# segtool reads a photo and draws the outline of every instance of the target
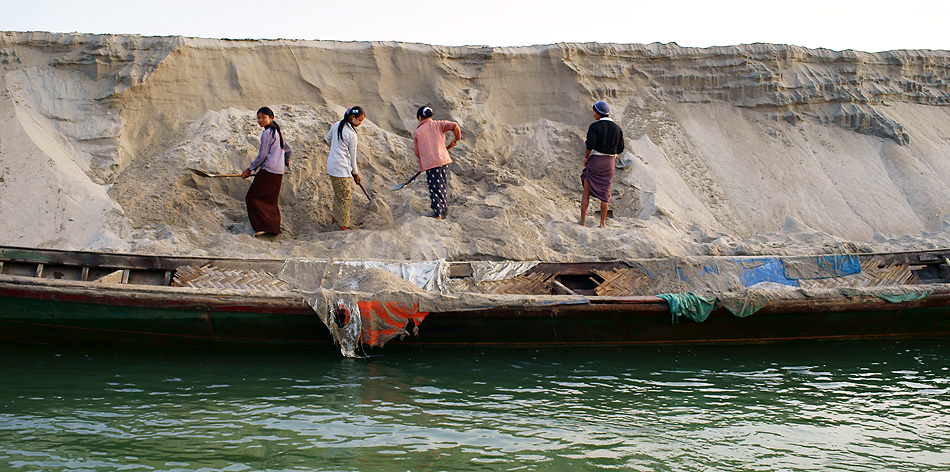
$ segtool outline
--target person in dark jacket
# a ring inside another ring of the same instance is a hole
[[[591,194],[600,200],[600,227],[605,227],[608,206],[611,196],[610,192],[614,173],[614,164],[616,156],[624,151],[624,143],[622,130],[609,116],[610,110],[609,105],[603,101],[598,101],[593,106],[593,115],[596,121],[589,126],[586,141],[586,152],[584,158],[585,165],[581,177],[583,185],[583,191],[579,224],[584,225]]]

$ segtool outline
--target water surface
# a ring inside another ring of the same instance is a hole
[[[345,360],[332,351],[230,352],[204,351],[147,351],[19,346],[0,347],[0,470],[144,470],[194,471],[307,470],[745,470],[950,470],[950,347],[942,341],[901,341],[700,348],[527,350],[385,350],[371,358]]]

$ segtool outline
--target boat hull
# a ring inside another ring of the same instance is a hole
[[[239,345],[299,345],[332,343],[329,333],[319,318],[301,297],[248,297],[237,294],[212,294],[158,293],[154,290],[135,290],[106,288],[88,290],[83,287],[52,287],[2,282],[0,286],[0,340],[61,344],[88,344],[150,346],[209,346],[226,344]]]
[[[601,346],[775,343],[797,341],[902,338],[950,338],[950,294],[935,294],[921,300],[894,304],[877,298],[827,301],[813,300],[777,301],[746,318],[737,318],[725,309],[715,309],[703,323],[681,318],[675,322],[665,302],[657,297],[619,297],[595,303],[525,307],[495,307],[486,309],[429,313],[418,327],[418,335],[392,341],[405,346],[485,346],[508,347]],[[195,293],[167,287],[144,289],[120,287],[91,287],[77,283],[38,282],[25,278],[0,282],[0,340],[35,343],[167,347],[278,346],[320,346],[334,343],[325,325],[302,296],[250,296],[238,293]]]

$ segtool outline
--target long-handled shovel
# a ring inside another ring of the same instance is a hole
[[[226,177],[242,177],[242,174],[221,174],[211,173],[191,168],[186,169],[200,176],[205,177],[211,178]],[[257,175],[252,173],[251,176]]]
[[[373,201],[373,200],[368,193],[362,183],[358,183],[358,185],[361,189],[364,194],[370,203],[374,202]]]
[[[380,199],[375,199],[370,196],[362,183],[357,183],[368,200],[367,208],[371,211],[381,215],[386,221],[390,227],[394,224],[394,219],[391,210],[386,203],[379,200]]]
[[[394,191],[399,190],[407,185],[417,178],[422,172],[423,171],[419,171],[405,182],[397,185],[390,190]]]

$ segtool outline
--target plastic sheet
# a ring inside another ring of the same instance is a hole
[[[432,292],[445,293],[448,268],[447,263],[443,260],[424,262],[349,261],[316,260],[302,259],[292,259],[284,262],[278,273],[280,279],[291,283],[300,290],[311,291],[321,288],[327,288],[327,281],[339,280],[367,268],[376,268],[385,270],[404,280],[408,281],[421,289]]]
[[[668,302],[673,319],[675,325],[678,317],[685,316],[697,322],[703,322],[714,308],[715,298],[711,299],[699,296],[693,293],[688,292],[684,293],[668,293],[656,295]]]
[[[473,269],[472,281],[476,284],[485,281],[497,281],[511,278],[523,274],[540,263],[537,261],[504,261],[500,262],[484,261],[470,262]]]

